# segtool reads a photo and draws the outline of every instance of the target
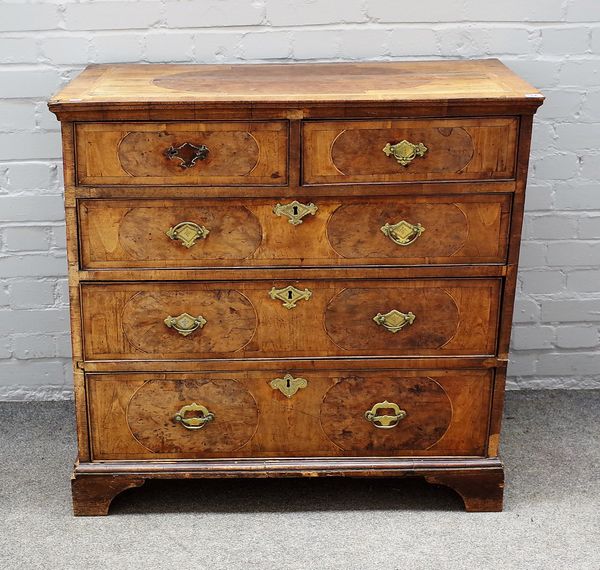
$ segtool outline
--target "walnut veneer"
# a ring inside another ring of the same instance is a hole
[[[48,104],[62,122],[73,353],[79,453],[72,482],[75,515],[106,514],[113,496],[154,477],[424,476],[428,481],[456,489],[469,511],[501,510],[504,480],[498,447],[532,121],[543,96],[496,60],[399,63],[213,66],[155,65],[91,65]]]

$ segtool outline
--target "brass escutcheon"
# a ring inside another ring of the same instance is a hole
[[[292,286],[288,286],[281,289],[276,289],[274,286],[269,292],[269,296],[275,300],[282,300],[284,308],[290,309],[294,308],[299,300],[308,300],[312,297],[312,292],[306,288],[302,291]]]
[[[419,223],[414,225],[402,219],[399,223],[393,224],[385,223],[385,225],[380,228],[383,234],[393,241],[395,243],[401,246],[407,246],[413,243],[426,229]]]
[[[396,333],[409,324],[412,325],[416,317],[412,312],[404,313],[394,309],[384,314],[378,313],[373,319],[377,324],[382,326],[389,331],[393,333]]]
[[[184,337],[189,335],[196,330],[204,327],[207,323],[206,319],[200,315],[195,317],[187,313],[183,313],[176,317],[167,316],[164,320],[166,326],[175,330]]]
[[[180,161],[180,167],[184,169],[190,168],[194,166],[198,160],[203,160],[207,157],[209,150],[207,146],[203,145],[199,145],[199,146],[186,142],[177,147],[171,146],[165,150],[165,154],[169,160],[175,159]]]
[[[299,389],[306,388],[308,384],[307,380],[301,377],[295,378],[290,374],[288,373],[282,378],[275,378],[270,382],[270,386],[274,389],[280,390],[282,394],[289,398],[298,392]]]
[[[394,144],[388,142],[382,150],[388,157],[393,156],[399,164],[406,167],[417,157],[423,157],[428,149],[423,143],[414,144],[406,140],[403,140],[398,143]]]
[[[198,239],[206,239],[206,238],[210,232],[206,227],[199,225],[193,222],[185,221],[171,227],[165,232],[168,237],[173,240],[179,240],[184,247],[190,248],[195,244]]]
[[[194,403],[184,406],[178,411],[174,417],[174,421],[179,423],[188,430],[196,430],[201,429],[207,425],[207,424],[215,419],[215,415],[211,412],[203,405],[199,405],[194,402]],[[185,417],[187,412],[197,412],[201,415]]]
[[[284,216],[288,218],[289,223],[295,226],[301,224],[302,224],[302,218],[308,215],[315,215],[318,209],[316,205],[312,203],[307,204],[303,204],[295,200],[290,203],[283,205],[279,203],[274,206],[273,211],[276,216]]]
[[[401,409],[397,404],[384,400],[383,402],[377,403],[369,410],[366,411],[364,415],[365,419],[373,424],[373,426],[379,429],[391,429],[397,426],[399,422],[407,416],[407,412]],[[378,415],[379,410],[389,410],[393,411],[393,415]]]

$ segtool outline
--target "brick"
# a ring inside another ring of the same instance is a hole
[[[586,266],[600,264],[600,242],[594,243],[575,241],[565,241],[563,242],[553,242],[548,245],[547,257],[548,265],[553,266]]]
[[[340,52],[344,58],[353,58],[357,59],[364,58],[374,58],[387,52],[387,41],[388,35],[385,31],[372,29],[354,29],[352,30],[345,30],[341,37],[341,41]]]
[[[559,354],[543,354],[539,355],[537,367],[537,373],[543,375],[547,374],[559,376],[563,375],[576,376],[591,374],[597,375],[600,368],[600,352],[594,353],[583,353],[579,352],[569,353],[564,351]]]
[[[6,251],[32,251],[47,250],[49,245],[49,232],[48,228],[40,227],[9,227],[4,230],[4,242]]]
[[[170,33],[150,34],[146,37],[146,49],[145,47],[146,60],[152,62],[191,62],[193,58],[194,35],[190,33],[182,33],[168,32]]]
[[[0,160],[13,160],[53,158],[57,158],[61,156],[61,140],[58,133],[41,133],[17,132],[7,136],[0,137]]]
[[[528,298],[518,298],[515,303],[513,321],[516,323],[522,323],[535,322],[539,321],[540,307],[536,302]]]
[[[52,227],[52,244],[53,248],[56,248],[64,250],[66,247],[66,227],[64,225]]]
[[[536,46],[532,33],[526,28],[497,27],[483,30],[486,53],[493,54],[512,54],[521,55],[535,52]]]
[[[0,5],[0,31],[52,30],[58,27],[60,19],[59,5],[50,3],[30,3],[32,4],[2,2]]]
[[[544,243],[526,241],[522,241],[520,251],[520,267],[525,268],[538,267],[546,264],[546,244]]]
[[[523,292],[527,294],[548,294],[561,292],[565,286],[565,276],[561,271],[544,269],[533,271],[519,271],[519,278]]]
[[[572,86],[576,87],[589,86],[598,86],[600,83],[600,61],[596,60],[577,60],[571,61],[567,60],[562,63],[559,75],[559,81],[561,86]]]
[[[56,295],[57,299],[57,304],[65,306],[69,305],[69,296],[68,281],[65,279],[58,279],[56,283],[55,290]]]
[[[250,32],[245,34],[242,40],[242,51],[244,58],[249,60],[262,59],[284,59],[290,57],[291,53],[291,34],[288,32]]]
[[[596,322],[600,321],[600,299],[564,299],[560,300],[547,300],[542,302],[542,322]]]
[[[599,334],[598,327],[588,326],[561,326],[556,329],[556,339],[555,343],[557,347],[569,349],[588,348],[592,348],[598,346],[599,342]]]
[[[536,58],[532,58],[524,60],[504,58],[502,62],[538,89],[552,88],[558,84],[559,71],[561,67],[561,62],[552,60],[543,60]]]
[[[16,309],[24,309],[46,307],[54,305],[55,300],[54,293],[54,283],[50,281],[20,280],[11,283],[9,287],[11,308]]]
[[[533,173],[536,180],[567,180],[573,178],[577,173],[579,165],[579,160],[576,154],[570,153],[563,153],[546,156],[539,158],[533,162]]]
[[[43,360],[11,360],[0,362],[0,378],[10,378],[11,384],[17,386],[54,385],[59,384],[63,384],[65,380],[64,364],[58,360]]]
[[[57,70],[41,69],[37,67],[29,70],[7,68],[0,70],[0,98],[25,98],[38,97],[49,98],[52,94],[58,90],[62,83],[60,75]]]
[[[0,308],[5,307],[9,307],[10,305],[10,299],[8,286],[0,284]]]
[[[25,310],[18,311],[18,318],[0,320],[0,333],[21,334],[34,332],[38,333],[64,333],[64,331],[69,330],[69,317],[67,308],[55,309]]]
[[[597,55],[600,51],[600,28],[593,28],[591,34],[591,52]]]
[[[526,350],[547,349],[552,348],[552,342],[554,341],[555,331],[553,327],[547,326],[531,325],[533,326],[515,326],[512,332],[512,344],[516,350]]]
[[[56,165],[48,162],[30,162],[26,163],[11,163],[8,170],[8,182],[7,187],[10,191],[17,192],[36,190],[43,190],[47,191],[53,188],[54,185],[53,181],[56,175]],[[62,211],[62,198],[59,205]],[[33,201],[31,206],[36,207]],[[48,200],[43,203],[48,204]],[[2,218],[0,213],[0,219]]]
[[[13,355],[13,350],[10,342],[8,338],[6,338],[1,341],[0,342],[0,359],[8,359],[12,357]]]
[[[598,144],[600,140],[600,123],[595,124],[575,123],[569,123],[567,124],[560,124],[556,126],[557,137],[562,147],[575,151],[586,149],[598,150]]]
[[[56,343],[52,335],[26,335],[15,337],[13,342],[14,350],[14,354],[17,359],[30,359],[51,358],[57,356]]]
[[[481,0],[465,0],[464,5],[464,19],[472,21],[510,22],[533,21],[537,22],[556,21],[562,20],[563,8],[563,0],[544,0],[544,2],[525,2],[522,0],[503,0],[503,2],[481,2]],[[431,3],[423,3],[423,7],[428,7]]]
[[[340,56],[340,32],[333,30],[303,30],[294,32],[292,41],[294,58],[302,60],[317,59],[332,59]]]
[[[161,2],[89,2],[78,4],[68,3],[65,8],[65,19],[67,30],[111,30],[143,28],[151,27],[160,22]],[[180,5],[180,9],[185,11],[184,7]]]
[[[35,126],[35,105],[30,101],[4,100],[0,106],[0,130],[4,131],[27,130],[32,130]]]
[[[575,238],[577,234],[578,221],[576,217],[563,214],[557,214],[555,215],[548,215],[528,217],[527,223],[528,229],[528,236],[537,240],[551,240]]]
[[[188,28],[212,27],[249,26],[261,24],[266,16],[264,6],[259,3],[245,0],[195,0],[191,1],[165,1],[165,18],[167,26],[173,28],[183,27]]]
[[[25,37],[23,38],[0,38],[0,63],[36,63],[38,58],[35,38],[31,37]]]
[[[556,185],[554,197],[555,207],[560,210],[587,210],[600,209],[600,192],[597,184],[586,184],[582,186],[574,184],[570,183],[561,183]]]
[[[49,195],[47,196],[0,196],[0,221],[20,222],[25,221],[64,221],[63,197],[58,195],[54,196]]]
[[[143,37],[140,35],[120,35],[113,34],[109,35],[96,36],[92,41],[92,46],[93,60],[98,62],[107,63],[116,63],[139,62],[142,58],[142,43]]]
[[[311,0],[269,0],[267,4],[267,19],[272,26],[295,26],[321,24],[332,24],[365,22],[366,18],[363,9],[363,0],[345,0],[342,5],[332,0],[319,1]]]
[[[554,125],[550,123],[544,123],[535,121],[532,136],[532,169],[536,162],[538,154],[547,154],[551,148],[556,148],[557,144],[557,139],[554,128]]]
[[[600,4],[595,0],[571,0],[568,4],[566,17],[566,21],[571,22],[591,22],[596,23],[600,18]]]
[[[89,40],[84,37],[79,37],[70,35],[63,37],[52,37],[44,38],[41,43],[41,49],[42,55],[54,65],[61,64],[87,64],[90,60]]]
[[[70,334],[63,334],[61,335],[56,335],[54,338],[55,344],[56,356],[59,357],[71,358],[72,354],[71,343],[71,338]]]
[[[389,0],[368,0],[367,7],[367,13],[369,17],[381,22],[397,22],[401,23],[410,22],[439,23],[437,22],[456,22],[464,19],[465,12],[462,0],[431,0],[427,2],[415,3],[411,4],[408,10],[406,4],[395,2],[389,2]]]
[[[526,211],[530,212],[533,211],[538,211],[551,210],[553,206],[553,187],[550,185],[547,186],[531,184],[527,188],[525,207]]]
[[[548,89],[543,92],[546,97],[543,105],[538,111],[536,115],[536,121],[547,120],[566,119],[575,120],[578,116],[581,110],[584,93],[580,91],[568,91],[561,89]]]
[[[36,124],[38,129],[48,131],[60,131],[60,124],[55,115],[49,111],[48,107],[46,102],[36,104]]]
[[[0,255],[0,274],[4,277],[61,277],[67,274],[67,265],[66,258],[61,255],[57,255],[53,253],[52,255],[46,254],[16,255],[4,256]]]
[[[203,32],[194,35],[194,51],[195,61],[199,63],[226,62],[236,61],[235,60],[240,51],[243,34],[235,32]]]
[[[588,91],[585,95],[584,101],[582,106],[581,115],[581,120],[589,121],[593,121],[600,122],[600,91]]]
[[[438,45],[438,40],[435,31],[430,28],[417,28],[411,27],[409,28],[399,28],[393,29],[389,38],[389,52],[391,56],[428,56],[441,54]]]
[[[561,27],[559,28],[546,28],[542,30],[541,53],[548,54],[548,53],[565,55],[582,54],[588,50],[589,46],[589,29],[579,27],[569,28]]]
[[[597,180],[600,179],[600,155],[595,153],[591,153],[587,154],[583,154],[581,157],[581,169],[580,174],[582,178]]]
[[[0,386],[0,401],[56,401],[73,400],[73,395],[72,382],[67,381],[67,385],[50,385],[30,386],[20,385]]]
[[[596,239],[600,240],[600,216],[592,216],[594,217],[580,218],[579,223],[578,234],[580,238],[585,239]]]
[[[567,287],[570,292],[581,292],[600,293],[600,270],[596,269],[590,269],[586,270],[579,270],[571,271],[567,276]]]
[[[439,42],[441,55],[453,57],[457,56],[466,57],[481,57],[485,52],[484,40],[482,32],[472,26],[462,26],[460,27],[453,27],[449,29],[443,29],[437,32]]]
[[[507,372],[511,376],[532,376],[536,374],[536,359],[535,355],[529,354],[511,354]]]

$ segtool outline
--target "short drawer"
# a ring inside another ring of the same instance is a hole
[[[240,202],[209,200],[81,200],[78,205],[81,262],[83,269],[240,267],[258,267],[276,264],[287,266],[469,264],[506,262],[511,194],[469,195],[416,197],[344,199],[322,198],[299,202],[288,199],[248,199]]]
[[[78,184],[100,186],[109,185],[138,186],[157,185],[162,186],[285,185],[287,181],[288,143],[288,124],[284,121],[265,122],[201,122],[179,123],[80,123],[76,125],[76,171]]]
[[[398,120],[311,121],[303,123],[303,183],[307,185],[331,184],[388,183],[450,181],[473,181],[513,179],[515,175],[518,118],[503,118],[473,118]]]
[[[295,366],[276,373],[248,371],[187,374],[87,374],[88,400],[93,460],[242,457],[313,456],[480,456],[485,455],[493,374],[490,370],[354,370],[334,371],[304,370]]]
[[[501,286],[501,279],[394,280],[309,280],[297,282],[285,282],[264,280],[247,282],[106,283],[90,282],[80,284],[85,360],[179,360],[224,358],[228,359],[355,356],[366,355],[401,357],[420,356],[493,355],[496,350],[496,333]]]

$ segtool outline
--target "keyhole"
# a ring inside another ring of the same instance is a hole
[[[288,291],[288,300],[292,300],[293,296],[292,291]]]
[[[291,381],[288,377],[286,380],[286,387],[289,388],[291,387]]]
[[[294,215],[298,215],[298,208],[297,206],[293,206],[293,213]]]

